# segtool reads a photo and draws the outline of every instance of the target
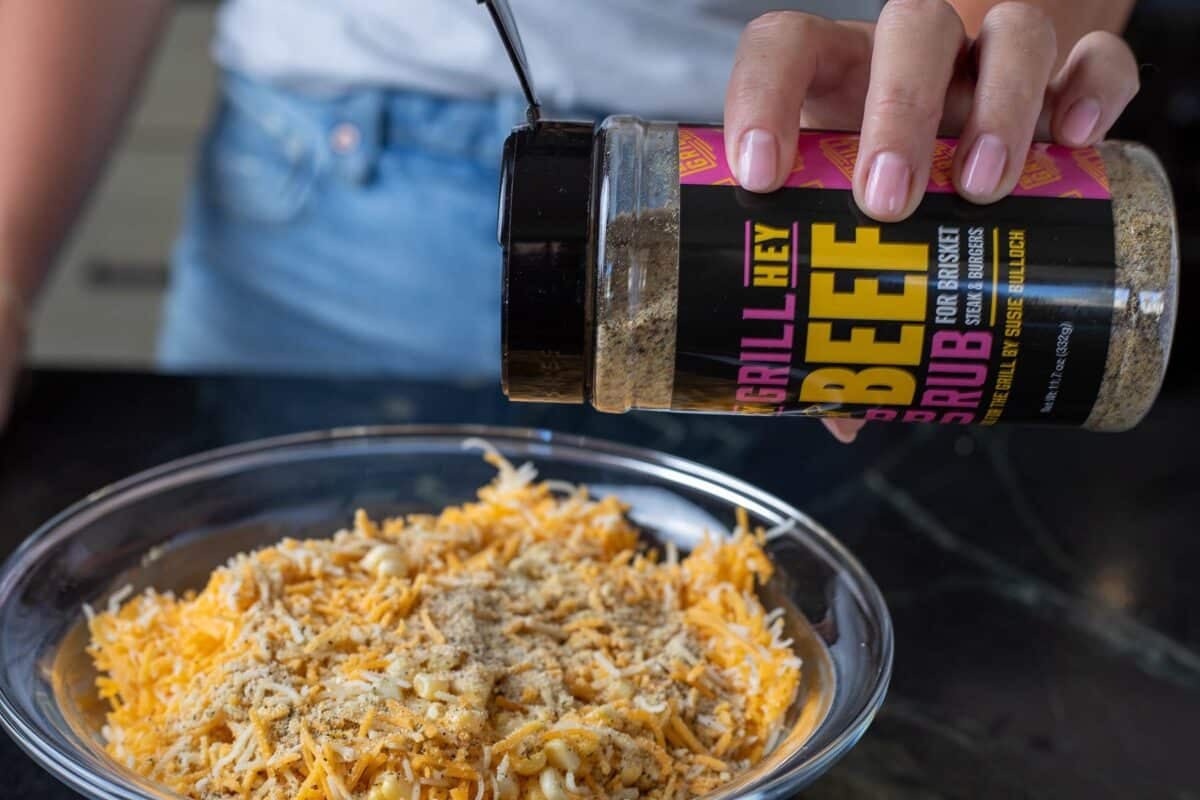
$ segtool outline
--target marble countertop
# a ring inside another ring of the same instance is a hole
[[[1200,456],[1192,420],[1200,398],[1195,381],[1176,381],[1143,425],[1129,434],[1101,435],[1065,430],[985,430],[894,426],[869,428],[852,448],[838,445],[816,424],[802,420],[758,420],[654,414],[605,416],[577,407],[518,406],[507,403],[495,388],[395,382],[221,377],[191,378],[93,372],[41,371],[27,375],[10,429],[0,438],[0,555],[62,507],[110,481],[176,457],[265,436],[344,425],[420,422],[468,422],[542,427],[629,442],[692,458],[760,485],[808,511],[852,548],[883,588],[894,616],[897,644],[892,690],[877,720],[857,748],[804,796],[810,798],[1127,800],[1134,798],[1200,799],[1200,765],[1193,723],[1200,719]],[[0,735],[6,797],[75,798]]]

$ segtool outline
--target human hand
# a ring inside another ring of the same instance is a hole
[[[1056,72],[1058,49],[1054,27],[1044,11],[1023,3],[1003,2],[988,11],[976,40],[968,38],[957,12],[944,0],[890,0],[876,24],[834,21],[798,12],[771,12],[751,22],[742,34],[725,101],[725,147],[741,186],[756,193],[774,191],[787,179],[801,128],[862,131],[852,184],[856,202],[868,216],[886,222],[907,218],[921,201],[929,178],[937,135],[960,136],[951,174],[956,191],[970,202],[991,203],[1009,194],[1017,183],[1034,137],[1080,147],[1100,141],[1139,89],[1137,64],[1128,46],[1116,35],[1098,30],[1080,38]],[[863,422],[838,418],[824,422],[840,441],[852,441]]]
[[[13,395],[25,345],[27,325],[25,305],[19,292],[12,284],[0,277],[0,431],[6,425],[11,409]]]

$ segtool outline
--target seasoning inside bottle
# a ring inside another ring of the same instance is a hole
[[[1082,150],[1035,143],[1013,195],[989,206],[973,205],[955,195],[949,173],[957,141],[939,139],[926,198],[909,220],[881,225],[858,211],[850,189],[858,138],[844,133],[803,132],[785,188],[769,195],[749,194],[736,185],[719,129],[612,117],[597,125],[544,122],[514,130],[505,150],[499,236],[505,251],[503,388],[514,401],[587,402],[606,412],[648,409],[984,425],[1007,423],[1074,425],[1105,432],[1130,429],[1150,410],[1165,374],[1175,318],[1178,272],[1176,217],[1166,176],[1154,155],[1138,143],[1110,142]]]

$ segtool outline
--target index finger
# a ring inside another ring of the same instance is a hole
[[[757,192],[772,191],[780,187],[787,178],[796,148],[805,98],[813,82],[825,71],[837,72],[856,59],[865,59],[867,38],[862,31],[816,16],[799,12],[783,11],[765,14],[747,25],[740,40],[725,99],[725,142],[727,158],[743,188]]]

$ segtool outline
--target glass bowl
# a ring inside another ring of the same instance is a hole
[[[432,511],[470,499],[495,473],[464,441],[483,437],[513,462],[533,461],[543,478],[586,484],[594,494],[615,493],[632,506],[631,517],[653,540],[673,540],[685,552],[706,531],[727,532],[740,505],[755,524],[771,529],[767,550],[778,570],[763,592],[767,607],[781,606],[805,664],[802,697],[789,712],[789,733],[762,763],[709,797],[787,798],[829,769],[864,733],[885,696],[893,654],[892,624],[879,590],[854,557],[824,529],[787,503],[718,471],[665,454],[547,432],[475,427],[392,427],[344,429],[273,439],[223,449],[166,464],[95,492],[42,526],[8,560],[0,574],[0,721],[19,745],[60,780],[93,799],[175,797],[136,775],[104,753],[101,731],[105,709],[94,690],[95,674],[84,649],[83,603],[102,604],[120,587],[180,590],[203,587],[212,568],[239,552],[290,537],[326,536],[345,525],[359,506],[375,515]]]

